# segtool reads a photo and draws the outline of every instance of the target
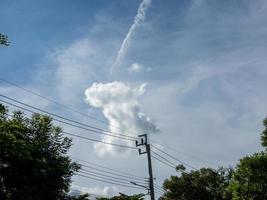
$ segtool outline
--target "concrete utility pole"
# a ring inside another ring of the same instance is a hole
[[[155,200],[154,188],[153,177],[152,166],[151,157],[150,144],[148,144],[147,139],[147,134],[142,134],[144,135],[139,135],[140,139],[141,137],[141,142],[136,141],[136,145],[137,147],[139,146],[143,146],[145,145],[146,150],[144,151],[143,152],[140,148],[139,151],[139,155],[143,154],[147,154],[148,165],[149,177],[149,193],[151,197],[151,200]]]

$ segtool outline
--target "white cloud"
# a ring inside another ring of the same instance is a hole
[[[104,116],[108,119],[109,123],[109,127],[110,131],[114,132],[118,132],[118,130],[126,130],[122,133],[132,136],[137,136],[141,132],[146,131],[146,133],[154,133],[158,131],[156,125],[152,122],[150,118],[140,111],[138,101],[138,97],[145,92],[145,84],[143,84],[139,87],[134,89],[127,85],[121,82],[113,82],[109,83],[95,83],[85,91],[86,100],[91,106],[102,109]],[[116,152],[112,146],[96,143],[95,148],[98,154],[101,155],[108,153],[115,155]],[[109,142],[118,143],[122,143],[128,145],[133,145],[133,141],[124,141],[112,137],[104,136],[102,141]]]
[[[143,67],[143,65],[139,63],[134,63],[130,66],[129,71],[130,72],[132,72],[137,73],[141,71]]]
[[[46,63],[40,63],[39,65],[38,72],[36,78],[38,82],[42,81],[44,86],[45,85],[49,87],[49,95],[54,97],[52,99],[58,99],[66,104],[70,105],[81,105],[83,101],[84,90],[89,84],[94,82],[101,77],[101,79],[105,78],[104,74],[106,69],[105,66],[108,66],[111,61],[111,54],[110,50],[113,45],[113,41],[109,41],[103,40],[96,44],[92,38],[87,39],[83,38],[75,41],[70,45],[63,48],[59,48],[51,50],[50,51],[46,58],[47,59]]]
[[[73,103],[77,100],[78,92],[76,88],[83,86],[85,86],[88,81],[92,79],[92,75],[86,71],[91,68],[91,64],[92,63],[88,62],[88,58],[93,57],[95,52],[91,49],[94,49],[93,45],[86,39],[75,42],[68,49],[58,50],[55,55],[55,61],[58,66],[55,72],[55,75],[57,83],[58,94],[62,99],[68,103]],[[71,95],[70,93],[71,90]]]
[[[123,41],[121,46],[119,50],[115,61],[111,67],[110,70],[110,76],[112,75],[114,68],[118,66],[120,64],[124,57],[126,53],[131,40],[133,34],[135,30],[145,19],[146,11],[150,4],[151,4],[151,0],[143,0],[138,9],[137,14],[135,17],[134,22],[131,26],[126,36]]]
[[[86,193],[94,195],[107,196],[112,196],[116,194],[117,192],[117,188],[116,186],[108,187],[110,186],[98,187],[84,187],[73,184],[71,187],[71,190],[75,192],[79,192],[78,191],[83,194]]]

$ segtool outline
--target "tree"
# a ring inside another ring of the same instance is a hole
[[[261,135],[261,142],[262,146],[266,148],[267,151],[267,119],[266,117],[263,121],[263,124],[265,128]]]
[[[120,193],[120,194],[119,196],[115,196],[110,198],[106,198],[100,197],[102,198],[97,198],[97,200],[144,200],[144,194],[139,194],[130,196]]]
[[[262,152],[258,153],[255,153],[255,154],[251,156],[247,156],[241,159],[235,170],[229,187],[233,194],[233,199],[236,200],[241,200],[245,199],[250,200],[260,200],[267,199],[267,156],[266,152]]]
[[[247,156],[241,159],[235,170],[229,187],[233,194],[233,199],[238,200],[249,199],[258,200],[267,199],[267,152],[266,151],[262,152],[256,153],[251,156]],[[263,124],[265,128],[261,136],[261,143],[263,147],[267,148],[267,118],[264,119]]]
[[[2,45],[9,46],[10,44],[10,42],[8,40],[8,36],[6,35],[4,35],[0,33],[0,45]]]
[[[81,167],[76,163],[71,161],[71,159],[66,155],[71,145],[71,140],[62,136],[62,128],[52,125],[52,120],[50,117],[38,114],[34,114],[31,118],[27,118],[21,111],[15,111],[12,116],[8,114],[8,110],[2,105],[0,103],[0,199],[3,200],[49,200],[60,200],[67,199],[69,188],[71,181],[71,176]]]
[[[231,194],[226,189],[228,185],[231,175],[232,170],[228,169],[220,168],[219,170],[215,170],[210,168],[202,168],[198,170],[187,172],[185,171],[185,167],[181,165],[177,166],[177,170],[180,174],[180,176],[172,176],[164,182],[163,187],[166,191],[161,198],[163,200],[174,200],[172,199],[181,200],[214,200],[214,199],[218,200],[222,200],[231,199]]]

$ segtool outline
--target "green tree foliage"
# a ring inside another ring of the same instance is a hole
[[[263,152],[257,153],[251,156],[247,156],[241,159],[235,170],[229,187],[233,194],[233,199],[238,200],[248,199],[249,200],[260,200],[267,199],[267,151]],[[261,136],[261,142],[263,147],[267,148],[267,118],[264,119],[263,124],[265,128]]]
[[[202,169],[189,172],[186,172],[184,166],[177,166],[177,171],[181,174],[178,176],[172,176],[164,182],[163,187],[166,192],[161,198],[163,200],[174,200],[172,199],[181,200],[193,200],[191,199],[198,200],[222,200],[231,199],[231,195],[226,188],[227,188],[231,175],[232,169],[225,169],[221,168],[218,170],[214,170],[210,168],[202,168]]]
[[[262,146],[266,148],[267,151],[267,118],[265,118],[263,122],[263,124],[265,128],[261,135],[261,142]]]
[[[71,176],[81,167],[76,163],[71,161],[71,159],[66,155],[71,145],[71,140],[62,136],[62,132],[61,128],[53,125],[50,117],[38,114],[34,114],[31,118],[27,118],[22,112],[18,111],[14,112],[12,116],[7,114],[8,112],[6,108],[0,104],[0,200],[60,200],[67,199],[69,188],[71,181]]]
[[[245,157],[241,159],[235,170],[229,187],[233,194],[233,199],[236,200],[244,200],[242,199],[251,200],[262,200],[267,199],[267,156],[266,152],[261,152],[259,153],[255,153],[254,155]]]
[[[172,176],[164,182],[163,186],[166,191],[164,195],[160,198],[163,200],[185,200],[189,199],[200,200],[207,200],[212,199],[221,200],[225,199],[244,200],[267,200],[267,125],[267,118],[264,119],[263,124],[265,128],[261,135],[261,143],[264,148],[265,146],[265,151],[253,154],[252,156],[247,156],[239,160],[239,163],[234,170],[220,168],[218,171],[210,168],[203,168],[199,170],[193,171],[187,173],[184,166],[180,165],[176,167],[177,171],[180,172],[180,176]]]
[[[102,198],[97,198],[97,200],[144,200],[144,194],[140,194],[134,195],[129,196],[121,193],[120,194],[119,196],[115,196],[110,198],[106,198],[100,197]]]
[[[10,42],[8,40],[8,36],[6,35],[4,35],[0,33],[0,45],[9,46],[10,44]]]

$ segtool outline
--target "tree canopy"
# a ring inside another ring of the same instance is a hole
[[[15,112],[11,115],[8,114],[8,110],[2,105],[0,103],[0,200],[11,200],[15,199],[22,200],[60,200],[67,199],[72,175],[81,167],[76,163],[71,161],[71,159],[66,155],[71,145],[71,139],[62,136],[62,130],[60,127],[54,126],[50,117],[38,114],[34,114],[31,118],[27,118],[22,112],[18,111]]]
[[[0,33],[0,45],[9,46],[10,44],[10,42],[8,40],[8,36]]]
[[[67,154],[71,144],[71,138],[63,137],[61,128],[54,125],[51,117],[39,114],[33,114],[30,118],[18,110],[9,115],[7,108],[0,104],[0,199],[3,200],[76,200],[88,200],[89,195],[85,194],[75,197],[69,195],[69,191],[72,175],[79,170],[80,165],[72,161]],[[211,168],[202,168],[198,170],[187,171],[183,165],[178,165],[176,168],[178,174],[167,179],[163,184],[164,193],[160,200],[215,200],[241,200],[245,199],[252,200],[260,200],[267,199],[267,118],[263,121],[264,129],[261,135],[261,143],[265,150],[243,158],[242,157],[235,168],[220,168],[216,170]],[[130,196],[120,193],[120,195],[109,198],[97,198],[97,200],[144,200],[144,194],[139,194]]]
[[[260,200],[267,199],[267,156],[266,152],[261,152],[259,153],[255,153],[255,154],[251,156],[247,156],[241,159],[235,170],[233,174],[233,177],[230,184],[230,188],[233,194],[233,199],[236,200],[241,200],[245,199],[252,200]]]
[[[265,151],[254,153],[253,155],[242,158],[234,169],[228,168],[220,168],[217,170],[210,168],[202,168],[198,170],[187,172],[184,166],[180,165],[177,166],[178,175],[172,176],[164,182],[163,187],[166,191],[161,198],[163,200],[171,200],[175,199],[180,200],[189,200],[193,199],[200,200],[207,200],[211,199],[222,200],[232,199],[237,200],[260,200],[267,199],[267,154],[266,150],[267,144],[267,118],[263,121],[264,129],[261,135],[261,143],[264,148],[265,146]]]
[[[265,128],[261,135],[261,143],[264,148],[265,146],[265,151],[253,154],[254,155],[243,157],[245,158],[240,159],[239,163],[236,167],[230,185],[230,190],[232,191],[234,200],[238,200],[249,199],[258,200],[267,199],[267,154],[266,150],[267,144],[267,118],[264,118],[263,124]]]
[[[189,200],[193,199],[202,200],[214,200],[214,199],[218,200],[231,199],[231,194],[227,190],[228,183],[230,179],[231,174],[231,170],[220,168],[219,170],[215,170],[210,168],[201,168],[201,169],[188,172],[185,171],[185,167],[178,166],[179,176],[172,176],[164,182],[163,187],[166,192],[161,198],[163,200],[175,199],[180,200]]]
[[[263,121],[263,124],[265,128],[262,133],[261,136],[261,143],[263,147],[265,147],[266,152],[267,150],[267,119],[266,117]]]

